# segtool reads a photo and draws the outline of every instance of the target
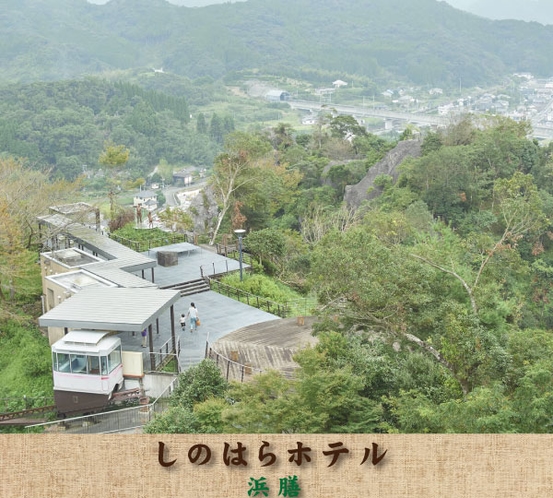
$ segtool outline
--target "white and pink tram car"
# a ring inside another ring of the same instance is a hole
[[[52,345],[52,353],[54,396],[58,413],[63,414],[95,412],[105,407],[110,400],[114,392],[123,386],[122,346],[120,338],[107,332],[79,330],[73,330]]]

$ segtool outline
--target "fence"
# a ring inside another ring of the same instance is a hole
[[[176,373],[180,373],[182,370],[181,366],[179,362],[179,357],[181,349],[181,342],[180,337],[176,336],[176,343],[174,348],[173,346],[173,338],[168,339],[156,352],[150,354],[154,354],[154,360],[155,370],[159,371],[165,367],[174,359],[176,363]]]
[[[234,265],[232,269],[229,268],[228,260],[224,260],[226,261],[213,262],[209,264],[205,264],[200,266],[200,272],[202,278],[213,278],[230,273],[240,271]],[[247,272],[251,270],[251,258],[249,258],[249,264],[247,259],[243,259],[243,271]]]
[[[175,377],[171,383],[163,393],[151,403],[148,403],[149,399],[145,397],[141,398],[138,406],[116,409],[109,411],[91,415],[69,418],[45,423],[26,426],[25,429],[29,430],[37,428],[43,428],[45,433],[90,434],[102,434],[138,431],[158,413],[162,413],[167,408],[167,400],[178,384],[178,377]]]
[[[210,264],[205,264],[200,266],[200,272],[201,278],[211,278],[232,272],[237,271],[236,269],[229,270],[228,260],[223,262],[213,262]]]
[[[284,304],[275,302],[270,300],[247,292],[232,286],[223,283],[216,279],[208,278],[211,290],[215,291],[226,296],[276,315],[282,318],[287,318],[299,316],[311,316],[316,309],[317,303],[315,298],[308,298],[292,301],[288,301]]]
[[[215,351],[206,340],[206,352],[205,357],[214,360],[219,367],[223,376],[225,376],[226,380],[236,380],[242,382],[249,379],[250,376],[255,373],[262,373],[262,370],[255,368],[248,364],[241,364]]]
[[[287,305],[275,302],[249,293],[240,289],[222,283],[215,279],[209,279],[211,289],[226,296],[249,305],[268,312],[283,318],[290,316],[289,313],[289,309]]]

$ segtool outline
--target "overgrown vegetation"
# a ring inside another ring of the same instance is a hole
[[[179,233],[170,233],[157,228],[147,229],[139,229],[134,226],[134,223],[130,223],[110,234],[110,238],[138,252],[143,252],[153,248],[180,242],[186,242],[186,236]]]
[[[534,432],[551,432],[550,416],[553,387],[550,295],[551,231],[553,184],[547,180],[552,162],[552,150],[528,139],[529,126],[496,117],[475,123],[465,119],[440,134],[429,133],[423,141],[423,156],[405,161],[397,183],[391,177],[379,183],[383,193],[354,212],[343,208],[338,182],[324,186],[323,168],[313,168],[333,139],[328,127],[302,146],[289,134],[273,148],[285,155],[292,149],[304,148],[286,167],[305,172],[297,186],[287,190],[286,202],[265,218],[246,216],[253,208],[256,190],[249,185],[233,192],[242,204],[228,217],[252,232],[252,253],[279,279],[296,282],[297,288],[317,292],[320,309],[318,324],[319,345],[295,355],[300,368],[292,381],[276,373],[262,374],[246,384],[232,384],[226,394],[195,404],[192,414],[209,412],[209,427],[226,432]],[[281,297],[253,275],[233,285],[248,285],[251,291]],[[194,431],[209,431],[200,418],[195,418]],[[312,171],[318,180],[306,184],[307,173]],[[249,173],[247,167],[241,171],[243,181]],[[263,182],[255,185],[263,192]]]

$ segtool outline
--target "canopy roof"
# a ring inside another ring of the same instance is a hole
[[[156,288],[86,288],[60,304],[39,318],[39,325],[46,327],[65,327],[75,329],[118,331],[141,331],[149,326],[180,298],[180,292],[175,290],[164,290]]]

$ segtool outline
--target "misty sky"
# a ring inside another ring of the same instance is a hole
[[[531,20],[540,22],[543,24],[553,24],[553,0],[440,0],[446,2],[458,9],[467,11],[479,15],[495,19],[515,19],[529,21]],[[200,7],[212,4],[240,1],[245,0],[165,0],[170,3],[190,7]],[[110,0],[86,0],[91,3],[98,4],[105,4]]]

